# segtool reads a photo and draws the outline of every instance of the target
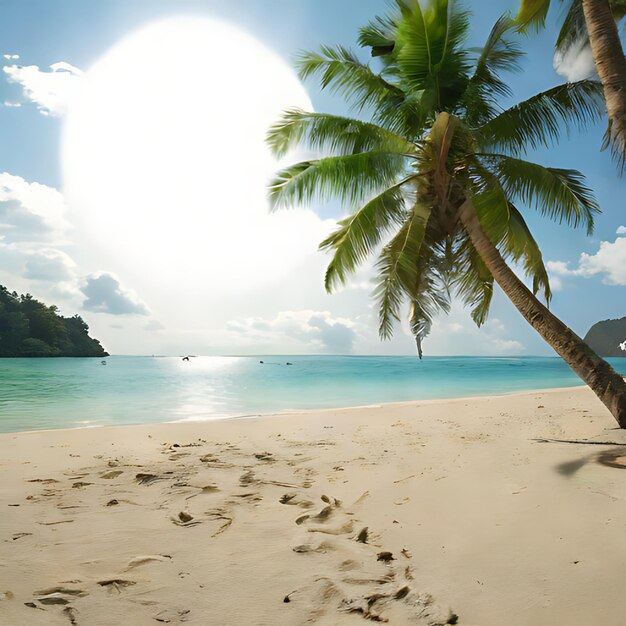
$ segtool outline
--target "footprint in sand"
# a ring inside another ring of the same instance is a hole
[[[75,608],[71,606],[65,606],[63,610],[63,614],[69,619],[71,625],[74,626],[78,626],[77,618],[76,617],[76,613],[77,613]]]
[[[339,501],[323,495],[322,501],[327,505],[316,514],[299,516],[296,521],[297,525],[305,527],[308,532],[324,532],[338,536],[315,548],[309,543],[298,544],[292,550],[297,553],[315,553],[328,554],[330,559],[337,559],[335,566],[336,576],[315,578],[309,585],[285,595],[285,602],[306,601],[311,607],[308,621],[312,623],[339,613],[347,613],[357,615],[368,621],[388,622],[391,617],[395,620],[404,614],[404,621],[425,626],[440,626],[457,623],[458,617],[449,610],[438,605],[430,595],[417,592],[411,587],[412,569],[408,566],[396,567],[396,559],[392,552],[378,548],[371,544],[372,534],[366,525],[356,535],[352,532],[343,539],[339,537],[342,533],[330,525],[337,520],[346,529],[353,525],[356,506],[370,495],[366,492],[351,507],[344,509]],[[403,549],[402,557],[409,559],[412,555]]]
[[[202,456],[199,460],[208,467],[215,468],[230,468],[234,467],[234,465],[223,461],[214,454],[210,453]]]
[[[135,557],[129,561],[125,569],[125,571],[151,563],[160,562],[167,562],[172,560],[172,557],[169,555],[147,555],[143,556],[139,556]]]
[[[265,462],[272,463],[276,462],[276,460],[271,453],[267,452],[261,452],[263,453],[258,453],[254,454],[254,456],[257,460]]]
[[[220,489],[216,484],[212,483],[201,487],[193,485],[184,485],[198,490],[198,492],[191,494],[184,499],[189,500],[196,497],[202,495],[218,493]]]
[[[159,480],[163,480],[165,477],[150,473],[136,473],[135,479],[139,484],[147,486],[150,485]]]
[[[78,597],[83,597],[89,594],[82,589],[70,588],[62,586],[56,586],[44,589],[34,592],[36,602],[46,606],[53,605],[67,605]]]
[[[281,504],[288,505],[297,506],[301,508],[310,508],[314,506],[314,503],[310,500],[303,498],[296,493],[285,493],[280,497],[279,501]]]
[[[247,487],[251,485],[257,484],[259,482],[256,478],[253,470],[248,470],[242,474],[239,479],[239,485],[243,487]]]
[[[104,479],[112,479],[116,478],[125,472],[122,471],[124,470],[111,470],[100,474],[100,477]]]
[[[232,497],[238,499],[236,500],[229,499],[224,503],[232,505],[237,505],[243,502],[257,506],[259,502],[263,501],[263,496],[257,492],[247,492],[243,493],[233,494]]]
[[[192,514],[187,511],[180,511],[177,515],[172,517],[171,519],[173,523],[179,526],[188,527],[196,525],[201,523],[201,520],[196,520]]]
[[[225,508],[217,508],[205,512],[202,516],[194,516],[187,511],[180,511],[177,515],[170,518],[175,525],[182,527],[191,527],[202,524],[205,522],[215,522],[217,526],[216,530],[211,535],[212,538],[224,532],[230,527],[234,519],[230,510]]]
[[[340,535],[352,533],[353,531],[354,520],[349,517],[353,514],[341,510],[341,501],[324,495],[320,498],[326,505],[316,514],[307,514],[299,516],[295,521],[296,525],[305,527],[307,533],[320,533],[330,535]],[[329,524],[330,521],[334,522]]]
[[[153,617],[157,622],[177,624],[186,622],[190,614],[190,610],[186,609],[177,610],[167,609],[160,612]]]
[[[315,515],[303,515],[296,519],[296,524],[300,525],[306,521],[324,522],[332,515],[333,511],[341,506],[341,502],[338,500],[322,494],[321,500],[328,505]],[[283,502],[281,497],[281,503],[290,503],[290,500]],[[283,496],[284,499],[287,496]]]
[[[136,581],[124,579],[115,578],[111,579],[102,580],[97,582],[98,585],[107,589],[111,592],[117,592],[119,595],[123,589],[136,584]]]

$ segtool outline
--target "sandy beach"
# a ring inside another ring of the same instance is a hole
[[[622,577],[626,560],[626,474],[620,471],[626,447],[536,441],[542,439],[611,441],[626,444],[626,438],[590,390],[578,388],[495,397],[412,403],[221,421],[5,434],[0,436],[0,623],[14,626],[154,624],[243,625],[358,624],[368,620],[401,624],[528,625],[622,625],[626,608]]]

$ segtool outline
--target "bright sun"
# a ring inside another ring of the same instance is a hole
[[[162,289],[255,290],[294,268],[298,261],[313,251],[327,228],[313,213],[304,210],[267,216],[266,185],[276,167],[264,144],[264,135],[283,109],[294,106],[312,110],[310,99],[288,65],[262,44],[233,26],[211,19],[183,17],[167,19],[142,28],[113,47],[86,73],[79,97],[67,116],[62,143],[64,190],[77,226],[115,267],[102,267],[133,278],[157,281]]]

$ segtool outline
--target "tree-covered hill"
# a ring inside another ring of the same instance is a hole
[[[10,293],[6,287],[0,285],[0,357],[54,357],[58,356],[81,357],[109,356],[99,342],[88,335],[88,326],[80,316],[66,317],[59,315],[56,305],[48,306],[34,298],[29,294],[19,296],[16,292]]]
[[[600,321],[593,325],[585,336],[585,340],[590,346],[595,351],[602,356],[607,357],[626,357],[626,351],[620,347],[626,342],[626,317],[619,319],[612,319]]]

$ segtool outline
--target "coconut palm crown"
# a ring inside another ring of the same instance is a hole
[[[330,292],[385,242],[377,262],[378,280],[375,295],[379,305],[381,337],[390,338],[404,300],[411,302],[411,326],[419,349],[437,311],[448,311],[451,292],[455,291],[471,309],[473,319],[479,326],[486,320],[493,292],[493,278],[473,247],[459,218],[463,204],[471,201],[487,233],[505,257],[522,264],[534,287],[550,300],[549,281],[539,249],[519,209],[520,203],[536,208],[551,219],[592,230],[597,206],[579,171],[544,167],[523,159],[526,149],[551,144],[568,124],[583,126],[601,116],[601,91],[597,82],[588,80],[558,86],[503,111],[497,102],[512,95],[500,73],[518,71],[521,50],[506,37],[512,23],[505,17],[497,22],[477,59],[464,46],[470,16],[444,0],[435,0],[425,10],[416,2],[397,2],[398,11],[361,28],[359,42],[381,58],[383,71],[376,73],[347,49],[323,47],[320,53],[304,53],[297,62],[301,78],[319,77],[322,87],[344,96],[358,113],[367,113],[373,122],[289,109],[269,133],[268,142],[278,157],[300,144],[329,155],[288,167],[279,173],[270,188],[270,199],[275,209],[336,196],[351,208],[360,205],[320,247],[334,253],[326,274],[326,287]]]
[[[435,314],[449,310],[452,293],[460,297],[479,326],[486,321],[496,280],[527,320],[595,391],[626,426],[626,383],[535,297],[539,292],[549,302],[551,293],[542,254],[522,215],[527,209],[536,210],[551,220],[592,231],[597,205],[580,172],[544,166],[524,159],[527,150],[552,144],[572,126],[582,128],[600,118],[603,108],[601,84],[588,80],[559,85],[506,109],[499,104],[513,94],[501,74],[518,71],[521,51],[509,36],[513,22],[505,16],[495,24],[483,49],[476,53],[465,45],[470,15],[449,0],[431,0],[423,8],[417,0],[396,0],[390,14],[376,18],[360,31],[359,44],[370,51],[380,69],[376,70],[348,48],[323,46],[319,52],[301,54],[297,63],[301,79],[317,78],[323,88],[346,99],[360,119],[289,109],[269,131],[268,143],[279,158],[298,145],[325,155],[280,170],[269,187],[270,200],[274,209],[338,197],[351,213],[319,247],[333,254],[324,279],[328,292],[341,285],[370,255],[377,255],[375,298],[378,305],[380,337],[389,338],[408,303],[410,324],[420,355]],[[523,269],[532,287],[531,293],[505,263],[508,259]]]

